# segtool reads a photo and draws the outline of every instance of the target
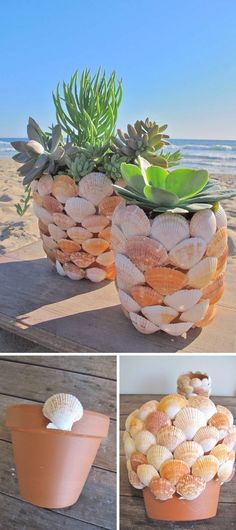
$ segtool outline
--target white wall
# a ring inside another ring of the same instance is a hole
[[[176,391],[176,382],[179,375],[189,371],[199,371],[208,373],[212,379],[212,395],[232,396],[236,395],[236,356],[196,356],[192,355],[174,356],[149,356],[145,354],[141,356],[120,356],[120,394],[167,394]]]

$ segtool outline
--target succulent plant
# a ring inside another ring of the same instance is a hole
[[[101,168],[111,179],[115,181],[117,179],[121,178],[121,173],[120,166],[121,168],[121,163],[126,162],[128,160],[127,156],[119,154],[108,153],[104,158],[102,164],[102,168]]]
[[[201,209],[210,208],[220,201],[231,197],[236,196],[236,189],[221,189],[217,181],[213,179],[209,180],[208,171],[189,168],[180,168],[169,171],[162,167],[151,165],[143,157],[138,157],[139,165],[123,163],[121,165],[121,172],[123,177],[127,183],[127,187],[115,186],[116,191],[129,203],[133,203],[138,205],[149,211],[157,212],[172,211],[178,213],[183,213],[194,212]]]
[[[92,78],[90,70],[86,69],[81,74],[80,82],[78,87],[78,71],[75,72],[68,83],[63,82],[63,96],[60,95],[60,85],[59,83],[53,97],[58,122],[74,144],[84,148],[87,144],[101,146],[109,142],[115,129],[118,109],[122,98],[122,90],[121,81],[117,82],[115,71],[111,74],[109,79],[106,79],[105,72],[101,74],[100,68]]]
[[[103,161],[105,153],[109,150],[109,144],[102,146],[94,146],[87,144],[86,147],[77,147],[72,155],[66,157],[65,159],[71,175],[77,182],[81,178],[94,170],[99,170],[103,171]]]

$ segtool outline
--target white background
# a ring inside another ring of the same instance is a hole
[[[179,375],[189,371],[199,371],[208,373],[212,379],[212,395],[232,396],[236,395],[236,356],[199,356],[189,355],[157,356],[144,355],[140,356],[120,356],[120,394],[167,394],[176,391],[176,382]]]

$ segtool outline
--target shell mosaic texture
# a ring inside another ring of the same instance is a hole
[[[148,486],[155,499],[163,501],[170,499],[174,496],[190,501],[196,499],[205,489],[206,483],[212,480],[219,480],[221,484],[231,479],[234,473],[236,441],[236,427],[233,423],[233,415],[227,408],[220,405],[216,406],[212,400],[204,396],[194,396],[188,399],[178,394],[173,394],[163,397],[159,402],[155,400],[147,402],[128,416],[125,426],[126,430],[123,436],[124,448],[127,461],[127,467],[129,482],[135,488],[141,490]]]
[[[103,173],[90,173],[80,180],[79,185],[69,175],[57,175],[53,178],[50,174],[43,175],[39,180],[32,182],[34,204],[33,205],[34,212],[37,217],[44,250],[49,260],[60,275],[68,277],[73,280],[79,280],[86,277],[93,282],[99,282],[105,279],[112,280],[115,276],[114,253],[111,247],[111,219],[113,211],[118,204],[123,203],[123,199],[114,194],[111,182]]]
[[[114,212],[112,222],[112,241],[116,254],[116,282],[122,307],[125,314],[130,319],[137,330],[145,334],[150,334],[160,330],[174,336],[185,335],[188,330],[193,327],[198,327],[202,328],[210,323],[215,316],[216,304],[224,293],[224,272],[226,267],[228,254],[227,241],[227,218],[221,204],[215,212],[211,209],[200,210],[187,218],[182,215],[169,212],[158,215],[153,219],[149,219],[143,209],[136,205],[119,205]]]

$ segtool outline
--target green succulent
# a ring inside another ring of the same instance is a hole
[[[108,144],[104,146],[92,146],[87,144],[85,148],[79,147],[75,147],[74,154],[70,156],[66,156],[66,163],[69,169],[69,172],[73,178],[77,181],[81,178],[94,170],[103,170],[103,166],[102,166],[105,153],[110,149]]]
[[[104,157],[103,162],[101,168],[101,170],[105,172],[107,176],[108,176],[113,180],[119,179],[121,176],[121,172],[120,168],[122,163],[127,161],[127,156],[122,155],[118,154],[109,153]]]
[[[110,143],[111,137],[114,132],[116,123],[118,110],[122,96],[122,88],[121,81],[117,82],[115,72],[113,72],[107,80],[105,74],[99,69],[97,73],[92,77],[89,70],[85,69],[82,73],[78,86],[78,71],[75,72],[68,83],[63,82],[63,92],[60,96],[60,85],[59,83],[53,97],[56,113],[57,121],[74,144],[84,148],[87,144],[101,146],[107,143]]]
[[[150,165],[144,158],[138,157],[138,165],[123,163],[121,165],[121,172],[123,177],[127,183],[127,187],[114,186],[116,190],[127,202],[136,204],[149,211],[158,212],[171,211],[177,213],[184,213],[193,212],[207,208],[211,208],[218,202],[231,197],[236,196],[236,189],[221,189],[217,181],[209,178],[207,170],[203,170],[188,168],[180,168],[169,171],[159,166]]]

